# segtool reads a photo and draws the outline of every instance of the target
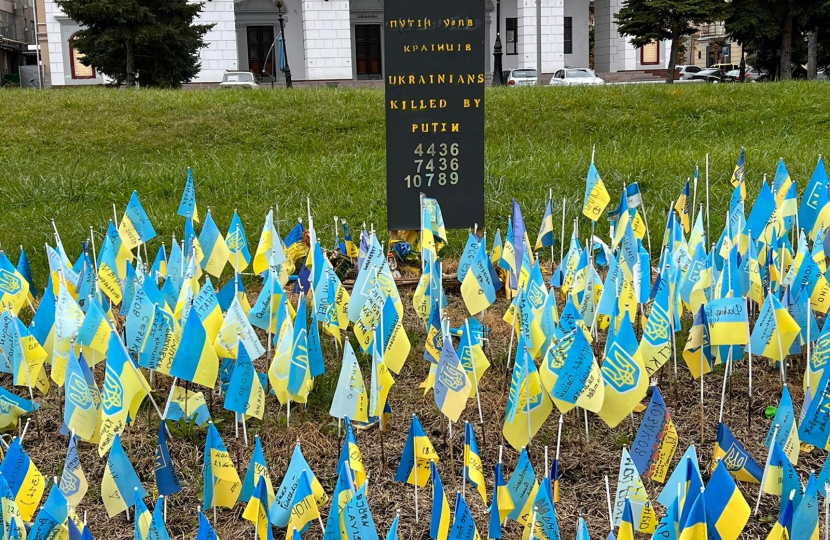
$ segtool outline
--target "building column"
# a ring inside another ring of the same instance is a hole
[[[552,73],[564,67],[564,0],[541,0],[542,24],[541,32],[542,44],[542,73]],[[519,60],[519,67],[533,68],[537,67],[537,0],[518,0],[517,13],[518,40],[517,49]]]
[[[352,48],[350,26],[350,0],[302,0],[303,30],[303,40],[306,74],[307,80],[342,79],[352,79]]]
[[[609,73],[627,70],[633,70],[637,68],[637,49],[630,45],[627,39],[619,34],[615,20],[615,16],[621,8],[624,0],[595,0],[595,71],[601,73]]]

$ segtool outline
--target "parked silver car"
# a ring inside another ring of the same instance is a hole
[[[587,68],[565,68],[555,72],[549,83],[551,86],[572,85],[601,85],[606,84],[604,80],[596,75],[595,72]]]
[[[227,71],[223,74],[223,78],[220,84],[220,88],[258,88],[258,84],[257,84],[253,73],[249,71]]]
[[[514,69],[508,70],[506,78],[506,84],[509,86],[533,86],[537,84],[537,70],[532,68],[523,68],[519,69]]]
[[[693,75],[701,71],[700,67],[693,65],[677,65],[675,68],[675,80],[690,80]]]

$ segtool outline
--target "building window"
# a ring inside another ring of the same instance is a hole
[[[564,54],[573,54],[573,38],[572,17],[564,17]]]
[[[702,59],[702,52],[700,51],[698,51],[698,56],[697,54],[698,60]]]
[[[517,55],[518,31],[517,33],[518,23],[518,18],[505,18],[506,28],[506,55]]]
[[[74,45],[75,36],[73,36],[69,39],[70,61],[72,79],[93,79],[97,76],[93,67],[84,65],[81,61],[85,55],[79,52]]]
[[[641,65],[655,65],[659,64],[659,42],[653,41],[640,49],[641,53]]]

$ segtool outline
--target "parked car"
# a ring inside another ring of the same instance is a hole
[[[690,80],[692,75],[697,73],[702,70],[700,67],[692,65],[679,65],[675,67],[675,80]]]
[[[751,67],[747,66],[745,72],[745,82],[760,82],[767,81],[769,78],[768,73]],[[739,81],[740,77],[740,69],[735,69],[727,72],[727,76],[731,77],[735,81]]]
[[[714,69],[719,69],[722,71],[727,72],[732,70],[739,69],[740,65],[731,63],[720,63],[718,64],[714,64],[708,67]]]
[[[537,84],[537,70],[532,68],[522,68],[520,69],[514,69],[508,70],[505,78],[507,86],[533,86]]]
[[[690,80],[702,80],[706,82],[713,83],[731,82],[734,80],[723,71],[716,68],[706,68],[694,74],[690,77]]]
[[[596,75],[595,72],[587,68],[566,68],[556,71],[550,81],[549,85],[601,85],[606,84],[604,80]]]
[[[258,84],[257,84],[253,73],[249,71],[227,71],[223,74],[223,78],[220,84],[220,88],[258,88]]]

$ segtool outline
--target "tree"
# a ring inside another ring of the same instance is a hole
[[[804,73],[800,66],[806,62],[811,66],[815,64],[826,35],[821,32],[830,22],[830,0],[733,0],[733,9],[731,15],[725,20],[727,33],[735,40],[740,42],[749,54],[755,67],[768,69],[774,78],[785,80],[792,78],[794,74]],[[814,36],[813,43],[807,44],[810,33]]]
[[[630,37],[630,43],[636,47],[642,47],[654,41],[671,40],[671,48],[666,83],[672,83],[682,38],[697,33],[696,25],[705,24],[723,20],[729,13],[730,5],[722,0],[626,0],[622,8],[615,17],[620,35]]]
[[[115,80],[116,84],[134,88],[137,83],[147,87],[177,88],[194,77],[199,71],[198,51],[205,45],[204,36],[213,25],[193,24],[203,7],[203,3],[190,3],[186,0],[56,0],[65,13],[84,28],[74,35],[73,45],[84,55],[82,62],[95,68]]]

